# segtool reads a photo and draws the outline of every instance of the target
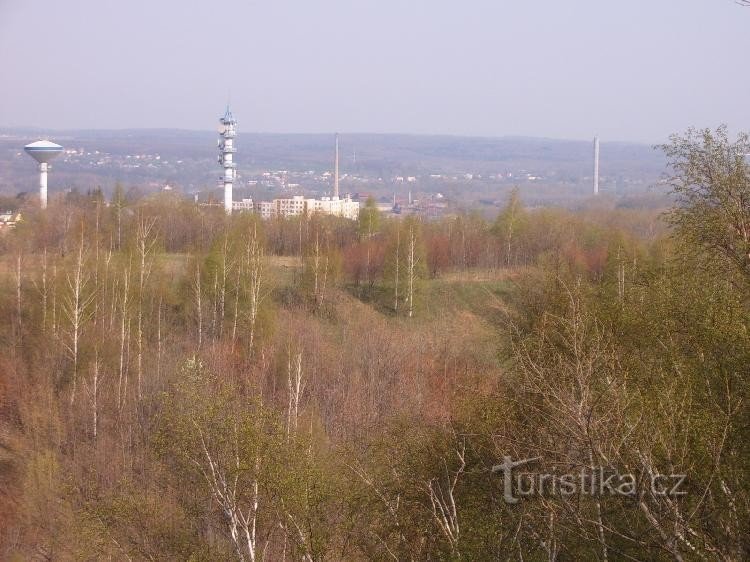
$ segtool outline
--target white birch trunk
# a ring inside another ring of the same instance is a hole
[[[288,360],[288,400],[287,423],[287,439],[289,439],[292,433],[296,433],[298,425],[299,406],[304,386],[302,380],[302,352],[293,355],[290,348]]]
[[[256,332],[256,326],[259,309],[261,301],[261,293],[263,278],[263,252],[262,247],[258,238],[256,225],[253,225],[252,235],[248,241],[247,252],[247,261],[249,273],[249,306],[248,317],[249,347],[251,355],[253,351]]]
[[[88,309],[93,299],[93,294],[85,295],[89,277],[84,272],[84,254],[83,231],[78,251],[73,273],[68,275],[67,279],[69,292],[64,301],[64,312],[70,327],[66,347],[73,362],[72,385],[70,400],[71,405],[75,403],[78,379],[80,344],[83,326],[88,317]]]

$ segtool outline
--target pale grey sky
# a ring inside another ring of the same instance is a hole
[[[750,11],[729,0],[356,0],[88,0],[46,1],[0,0],[0,126],[30,125],[45,128],[158,128],[213,129],[229,95],[242,132],[389,132],[476,135],[523,135],[588,139],[596,133],[608,140],[658,141],[689,126],[716,126],[724,121],[733,129],[750,129]]]

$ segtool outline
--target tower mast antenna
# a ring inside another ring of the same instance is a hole
[[[237,176],[234,155],[236,151],[234,144],[234,140],[236,136],[236,121],[232,114],[228,103],[224,116],[220,120],[219,133],[220,137],[218,142],[219,150],[218,162],[222,165],[224,173],[219,182],[224,188],[224,209],[227,214],[231,214],[233,205],[233,183]]]

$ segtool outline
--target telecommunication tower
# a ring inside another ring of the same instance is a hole
[[[223,176],[219,178],[219,182],[224,188],[224,209],[227,214],[231,214],[233,205],[233,183],[237,176],[236,169],[236,164],[233,156],[236,152],[236,148],[234,145],[234,140],[236,136],[236,122],[230,110],[228,105],[224,116],[220,118],[218,146],[219,150],[218,162],[223,166]]]

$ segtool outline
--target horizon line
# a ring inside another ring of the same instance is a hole
[[[343,137],[348,136],[377,136],[440,137],[464,139],[527,139],[563,142],[593,142],[594,138],[599,137],[601,144],[629,144],[649,146],[654,146],[669,139],[655,141],[612,139],[603,141],[601,135],[593,135],[587,138],[556,137],[543,135],[518,134],[514,133],[493,135],[487,134],[439,133],[389,132],[355,131],[333,131],[302,132],[248,131],[241,134],[254,135],[299,136],[322,136],[339,134]],[[85,132],[117,132],[140,131],[144,132],[165,131],[175,131],[189,133],[216,133],[211,129],[199,129],[175,127],[137,127],[89,128],[45,128],[36,126],[18,125],[0,125],[0,132],[17,130],[22,131],[66,134]]]

